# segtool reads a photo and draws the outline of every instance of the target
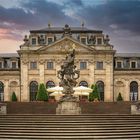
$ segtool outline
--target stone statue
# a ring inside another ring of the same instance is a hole
[[[59,85],[63,87],[63,93],[66,95],[62,98],[63,102],[65,100],[70,100],[74,99],[73,95],[72,95],[74,92],[73,87],[75,87],[77,83],[76,80],[77,79],[79,78],[80,72],[79,70],[76,70],[76,66],[74,65],[75,53],[75,49],[73,48],[66,57],[64,63],[61,67],[61,70],[58,71],[57,75],[60,80],[61,80],[59,84]]]

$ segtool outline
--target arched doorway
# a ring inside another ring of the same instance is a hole
[[[138,83],[136,81],[132,81],[130,84],[130,101],[137,101],[138,99]]]
[[[88,87],[88,83],[85,81],[81,81],[79,84],[79,86],[83,86]]]
[[[0,81],[0,101],[4,101],[4,86],[3,82]]]
[[[36,100],[36,97],[38,89],[38,83],[36,81],[32,81],[30,84],[30,101],[32,101]]]
[[[100,81],[97,81],[96,84],[98,88],[99,94],[99,99],[102,101],[104,101],[104,82]]]
[[[55,87],[55,83],[52,81],[48,81],[46,84],[46,88],[48,88]]]

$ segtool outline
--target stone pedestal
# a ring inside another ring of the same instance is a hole
[[[61,101],[63,102],[59,102],[58,107],[56,109],[56,114],[59,115],[77,115],[81,114],[81,108],[79,107],[79,103],[74,101]]]

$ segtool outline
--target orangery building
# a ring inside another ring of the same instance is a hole
[[[65,58],[69,51],[74,47],[76,52],[75,64],[80,71],[80,77],[77,81],[79,85],[87,86],[88,87],[93,84],[97,84],[100,95],[100,100],[108,102],[117,101],[115,100],[120,92],[124,101],[135,101],[140,100],[140,53],[117,53],[114,49],[110,42],[109,36],[104,34],[102,31],[98,30],[89,29],[83,26],[81,27],[71,27],[67,24],[63,27],[51,27],[49,24],[47,28],[36,30],[31,30],[29,36],[25,36],[24,43],[20,46],[19,50],[15,53],[0,54],[0,101],[11,101],[12,92],[15,92],[19,102],[27,102],[36,100],[36,96],[39,84],[44,83],[47,87],[51,87],[59,85],[59,80],[57,77],[57,72],[60,68]]]

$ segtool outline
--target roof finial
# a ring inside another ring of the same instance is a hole
[[[84,27],[84,21],[82,21],[81,26]]]
[[[51,23],[49,21],[48,26],[48,28],[51,28]]]

